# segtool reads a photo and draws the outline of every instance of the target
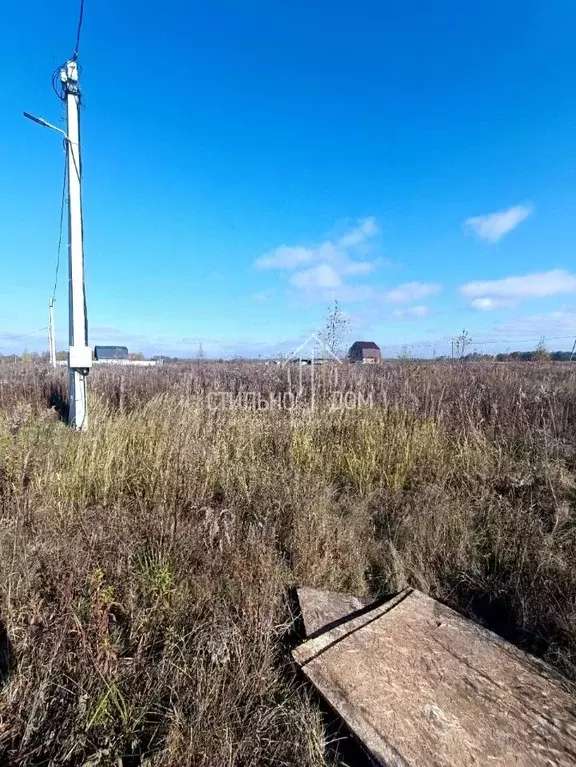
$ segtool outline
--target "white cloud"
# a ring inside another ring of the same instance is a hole
[[[256,266],[262,269],[271,269],[275,268],[284,269],[291,269],[314,260],[316,253],[314,249],[297,246],[297,247],[281,246],[257,259]]]
[[[356,284],[354,285],[343,283],[339,288],[324,292],[322,299],[332,300],[337,299],[342,302],[351,303],[366,302],[373,301],[376,296],[376,291],[371,285],[363,284]]]
[[[365,256],[370,245],[370,241],[379,231],[377,224],[373,218],[366,218],[358,221],[354,227],[339,238],[332,240],[326,240],[319,244],[311,246],[298,245],[294,246],[282,245],[258,258],[254,263],[257,268],[266,270],[270,269],[291,270],[300,268],[305,265],[328,264],[341,275],[353,276],[370,274],[376,268],[379,262],[366,260]],[[300,279],[296,279],[293,284],[298,285]],[[364,256],[364,260],[357,260],[359,256]]]
[[[322,299],[331,298],[357,300],[375,293],[370,285],[354,283],[354,278],[363,277],[372,273],[382,263],[380,259],[368,259],[367,255],[372,245],[371,241],[380,230],[374,218],[365,218],[357,221],[355,225],[339,237],[324,241],[315,245],[282,245],[275,249],[266,253],[256,260],[254,265],[259,269],[268,270],[274,269],[293,272],[289,278],[289,283],[295,288],[312,296],[313,291],[317,291],[317,297]],[[351,284],[346,283],[348,278],[352,280]]]
[[[373,218],[367,218],[359,221],[355,227],[338,239],[334,240],[327,240],[317,245],[311,246],[292,246],[282,245],[257,259],[255,265],[261,269],[293,269],[308,263],[328,262],[337,261],[344,265],[353,265],[352,257],[354,250],[367,245],[368,241],[378,233],[378,226]]]
[[[534,273],[522,276],[514,276],[492,281],[471,281],[461,286],[460,291],[464,296],[474,299],[470,304],[475,308],[481,310],[488,310],[513,306],[521,300],[541,298],[564,294],[576,293],[576,276],[564,269],[555,269],[547,272]]]
[[[260,291],[252,293],[252,299],[260,303],[264,303],[268,301],[272,298],[273,292],[272,290],[264,290]]]
[[[576,309],[565,308],[557,311],[515,317],[508,322],[494,326],[495,337],[511,338],[515,336],[536,338],[543,335],[549,337],[570,335],[576,335]],[[561,343],[558,348],[562,347]]]
[[[474,234],[481,239],[485,240],[490,243],[496,243],[532,214],[534,207],[530,204],[514,206],[502,211],[498,211],[490,214],[470,217],[465,220],[463,225],[466,232]]]
[[[440,292],[441,286],[437,284],[412,282],[402,284],[391,290],[384,293],[383,297],[384,301],[391,303],[402,303],[419,300],[426,297]]]
[[[504,308],[511,308],[517,305],[517,301],[508,299],[502,299],[487,297],[474,298],[470,303],[471,307],[479,311],[491,311]]]
[[[345,275],[366,275],[372,273],[377,268],[379,261],[350,261],[340,266],[340,272]]]
[[[319,289],[328,290],[337,288],[342,285],[342,279],[336,270],[331,266],[327,264],[320,264],[306,270],[300,271],[293,274],[290,281],[293,286],[305,291],[310,291]]]
[[[421,318],[426,317],[429,313],[429,308],[423,305],[417,305],[404,309],[398,310],[394,310],[393,313],[394,316],[402,319],[417,318]]]
[[[340,248],[345,249],[355,247],[362,244],[368,239],[374,236],[379,232],[378,227],[374,218],[372,217],[361,220],[357,226],[338,240],[338,244]]]

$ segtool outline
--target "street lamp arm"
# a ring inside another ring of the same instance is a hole
[[[58,127],[52,124],[40,117],[37,117],[25,111],[24,110],[23,114],[26,118],[44,127],[49,128],[58,132],[63,135],[66,140],[69,140],[67,135],[65,131]]]

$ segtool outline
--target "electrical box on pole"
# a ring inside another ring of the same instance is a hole
[[[72,427],[84,431],[88,424],[86,378],[92,363],[92,351],[88,344],[88,338],[84,275],[83,233],[81,192],[81,172],[79,110],[80,94],[77,62],[71,59],[60,72],[60,76],[66,100],[67,118],[66,146],[68,167],[69,263],[69,422]]]

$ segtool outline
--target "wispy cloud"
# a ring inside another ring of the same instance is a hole
[[[351,276],[362,275],[366,275],[374,272],[380,261],[375,260],[373,261],[350,261],[341,265],[340,270],[343,275]]]
[[[259,303],[264,303],[269,301],[273,297],[274,291],[272,290],[262,290],[254,292],[251,296],[253,300]]]
[[[338,243],[340,247],[346,249],[355,247],[361,245],[368,239],[378,234],[379,229],[374,218],[370,217],[359,221],[357,226],[339,239]]]
[[[377,305],[390,304],[417,304],[400,316],[413,317],[424,316],[425,309],[420,301],[441,291],[441,286],[435,283],[407,282],[394,287],[386,288],[365,279],[381,265],[381,259],[369,257],[375,237],[380,231],[374,217],[360,220],[339,237],[325,240],[318,245],[283,245],[265,254],[255,261],[255,266],[261,270],[280,270],[300,301],[312,302],[338,299],[347,303],[360,303]]]
[[[287,246],[283,245],[255,260],[255,265],[261,269],[292,269],[311,262],[320,256],[322,245],[317,248],[308,248],[301,246]]]
[[[470,217],[465,220],[463,225],[464,229],[467,233],[476,235],[479,238],[493,244],[497,242],[531,215],[534,207],[530,204],[523,204],[514,206],[504,210],[488,214]]]
[[[112,338],[117,338],[122,337],[123,331],[117,327],[106,325],[100,325],[96,324],[90,326],[90,332],[93,337],[100,338],[104,338],[108,340]]]
[[[493,330],[495,336],[510,338],[517,337],[538,337],[543,335],[551,337],[576,335],[576,310],[567,308],[555,311],[514,317],[509,322],[496,325]],[[563,344],[557,344],[557,348],[563,348]]]
[[[556,269],[545,272],[541,272],[518,276],[511,276],[499,280],[487,281],[472,281],[465,284],[460,287],[461,294],[472,299],[471,306],[477,310],[486,311],[496,309],[513,307],[523,300],[549,297],[557,295],[576,293],[576,276],[565,269]]]
[[[311,291],[319,289],[324,290],[331,290],[342,286],[342,279],[334,267],[328,264],[323,263],[305,270],[295,272],[290,279],[290,283],[297,288],[306,291]]]
[[[426,297],[439,293],[441,289],[441,285],[430,283],[410,282],[402,284],[391,290],[387,291],[383,294],[383,300],[389,303],[403,303],[420,300]]]
[[[278,270],[292,272],[288,280],[294,289],[308,293],[315,291],[331,291],[359,287],[345,284],[347,278],[355,278],[365,276],[372,273],[380,263],[378,259],[371,260],[366,257],[371,245],[371,241],[380,231],[374,218],[364,218],[338,238],[330,239],[314,245],[282,245],[266,253],[255,261],[255,266],[262,270]]]
[[[504,299],[488,297],[480,297],[472,300],[470,304],[471,307],[479,311],[492,311],[505,308],[511,308],[517,305],[517,301],[508,299]]]
[[[398,318],[403,319],[415,319],[427,317],[429,313],[429,310],[427,306],[423,305],[417,305],[403,309],[393,310],[393,315]]]

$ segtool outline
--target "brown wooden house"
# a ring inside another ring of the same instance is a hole
[[[348,352],[348,359],[350,362],[365,363],[376,363],[380,361],[382,357],[380,349],[375,342],[369,341],[357,341],[353,343]]]

